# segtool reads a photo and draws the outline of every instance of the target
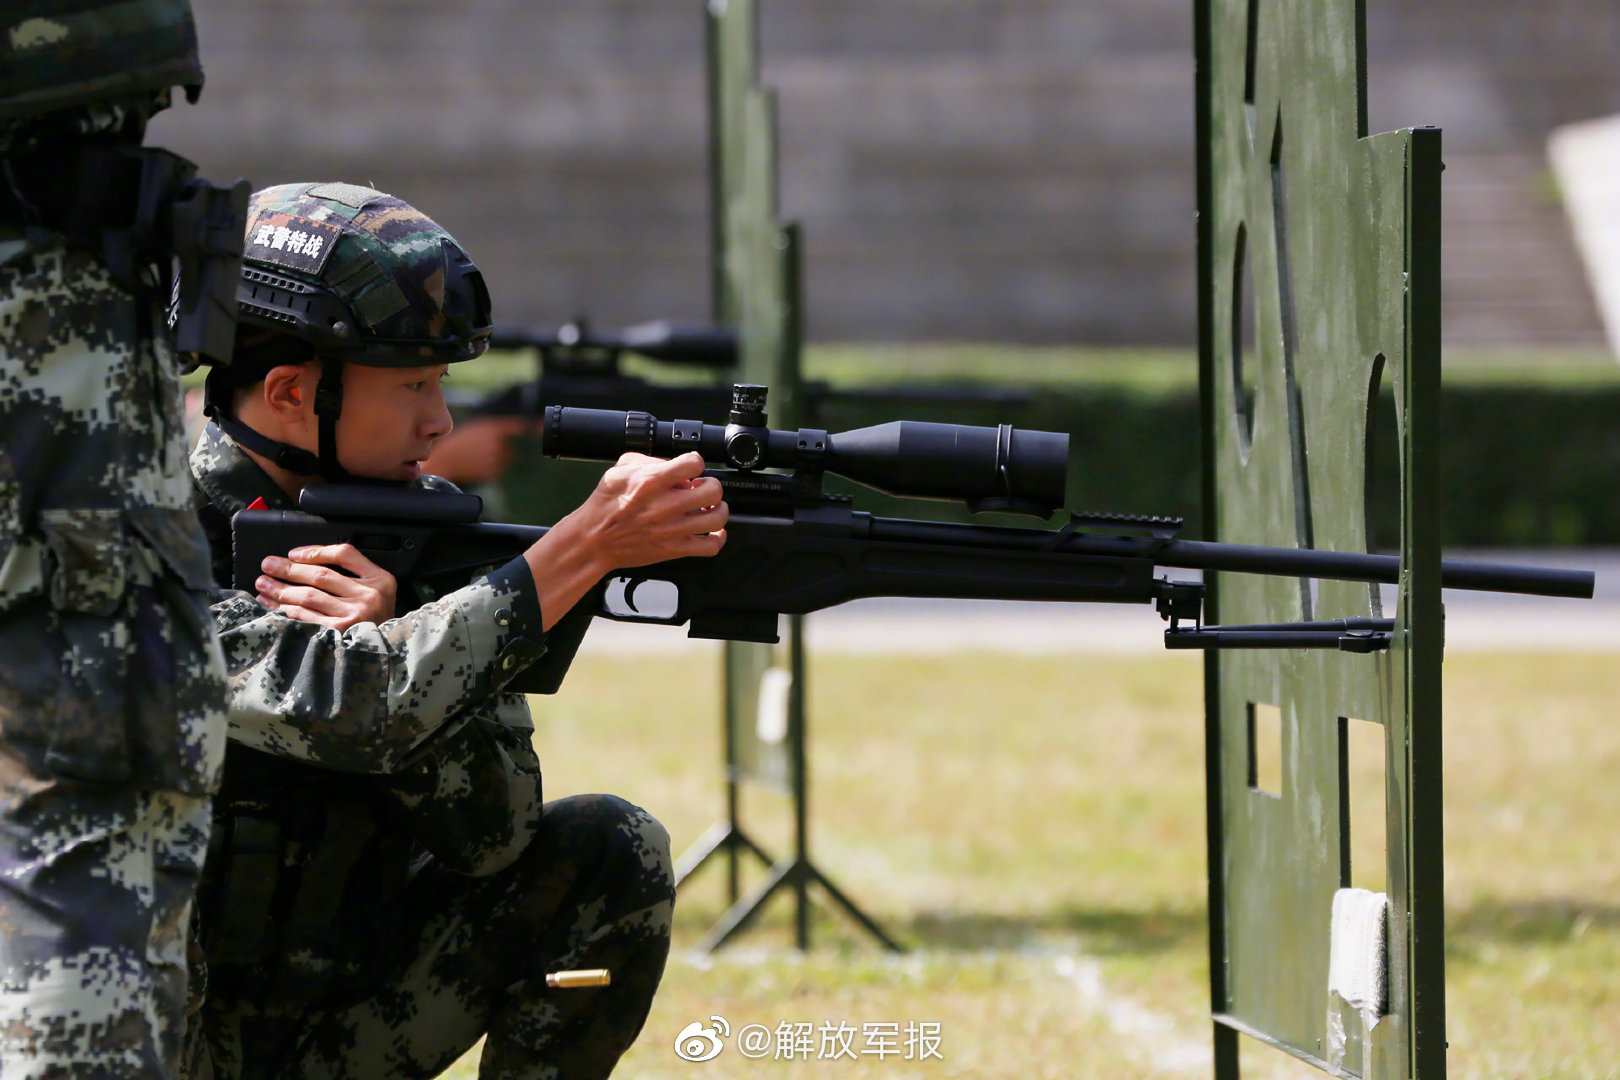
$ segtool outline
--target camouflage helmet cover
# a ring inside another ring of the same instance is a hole
[[[162,95],[158,107],[167,102],[167,90],[182,84],[194,102],[203,82],[190,0],[124,0],[112,3],[80,0],[12,0],[0,14],[0,123],[55,112],[77,106],[142,94]]]
[[[244,244],[243,276],[238,296],[242,324],[286,333],[345,360],[370,366],[409,366],[474,359],[486,350],[491,327],[489,297],[480,272],[451,235],[431,219],[402,200],[367,187],[341,183],[298,183],[261,189],[250,198]]]

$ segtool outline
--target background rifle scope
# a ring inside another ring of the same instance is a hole
[[[730,421],[725,427],[687,420],[661,421],[647,413],[549,406],[545,412],[542,451],[550,457],[613,461],[630,450],[664,458],[695,450],[708,462],[744,471],[762,468],[790,469],[807,474],[830,472],[894,496],[963,500],[972,512],[995,510],[1048,516],[1065,501],[1069,435],[1065,433],[907,421],[899,421],[837,433],[805,428],[795,431],[770,430],[766,425],[766,387],[742,383],[733,387]]]

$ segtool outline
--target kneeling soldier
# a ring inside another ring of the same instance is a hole
[[[626,454],[587,501],[517,559],[457,591],[395,618],[395,580],[349,546],[298,550],[266,562],[257,595],[223,590],[213,607],[230,676],[229,746],[200,902],[199,941],[208,966],[205,999],[188,1028],[187,1067],[198,1077],[435,1076],[485,1035],[481,1077],[605,1077],[641,1029],[667,955],[674,892],[666,831],[643,810],[612,796],[583,796],[544,803],[526,703],[502,688],[546,651],[547,634],[611,569],[718,551],[728,511],[696,453],[670,461]],[[209,426],[190,460],[222,589],[229,581],[231,515],[251,504],[291,510],[305,484],[371,482],[448,490],[419,466],[451,426],[439,383],[449,364],[481,355],[491,328],[489,298],[479,271],[445,230],[405,203],[369,188],[333,183],[277,186],[252,197],[246,239],[237,363],[208,381]],[[609,987],[548,989],[548,971],[609,968]]]

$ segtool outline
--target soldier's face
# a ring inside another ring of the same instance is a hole
[[[449,367],[444,364],[405,368],[385,368],[345,364],[343,405],[336,429],[340,463],[354,475],[381,480],[408,481],[416,479],[434,444],[450,432],[453,423],[444,399],[442,381]]]

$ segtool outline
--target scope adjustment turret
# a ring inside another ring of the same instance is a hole
[[[766,406],[768,387],[756,384],[734,384],[732,388],[732,402],[724,442],[727,461],[732,467],[743,470],[752,470],[763,463],[770,433],[767,427]]]

